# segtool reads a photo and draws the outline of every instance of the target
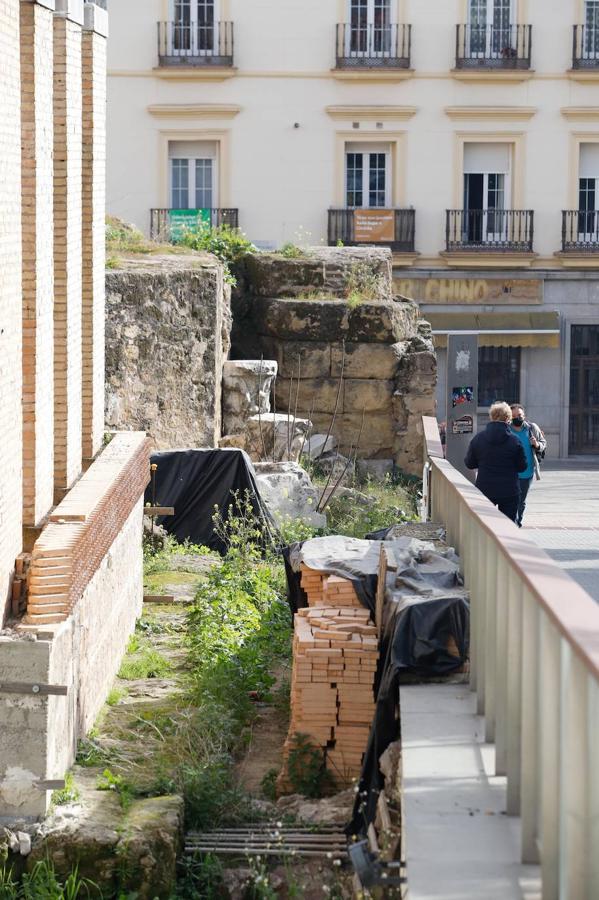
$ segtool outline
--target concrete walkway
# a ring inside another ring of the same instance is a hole
[[[599,460],[581,461],[548,461],[542,466],[542,480],[533,483],[529,495],[524,521],[523,531],[541,547],[585,589],[599,603]]]
[[[495,746],[484,743],[483,721],[475,712],[475,697],[466,685],[431,685],[401,686],[400,693],[406,850],[409,900],[540,900],[540,875],[539,868],[520,864],[520,820],[506,816],[506,778],[493,775]]]

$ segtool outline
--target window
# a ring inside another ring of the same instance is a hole
[[[521,350],[516,347],[479,347],[479,388],[478,403],[479,407],[487,408],[497,401],[504,401],[511,403],[520,401],[520,384]]]
[[[174,141],[169,143],[169,157],[171,188],[171,209],[210,209],[217,206],[216,189],[217,148],[216,142],[186,141]]]
[[[370,145],[348,144],[346,148],[346,207],[351,208],[384,208],[390,205],[390,180],[389,173],[390,150],[388,145]]]
[[[479,56],[483,58],[495,58],[504,57],[509,54],[512,47],[512,41],[511,26],[514,19],[513,0],[469,0],[468,13],[468,20],[470,52],[471,56]]]
[[[491,239],[495,241],[501,240],[507,226],[507,217],[504,212],[510,203],[510,145],[506,143],[466,143],[464,147],[464,231],[469,242],[479,242]]]
[[[354,55],[375,56],[389,51],[391,42],[391,0],[350,0],[349,5],[350,22],[348,55]]]
[[[183,55],[199,55],[212,53],[215,48],[215,34],[217,15],[216,4],[217,0],[172,0],[173,42],[173,53]]]
[[[585,5],[585,26],[584,49],[584,57],[594,59],[599,53],[599,0],[586,0]]]
[[[589,143],[580,145],[579,176],[579,193],[578,240],[587,242],[597,239],[599,228],[598,215],[599,185],[599,144]]]

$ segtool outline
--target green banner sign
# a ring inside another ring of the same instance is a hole
[[[181,240],[187,230],[194,230],[200,228],[210,228],[211,224],[211,213],[210,209],[173,209],[169,211],[169,224],[171,241],[176,242]]]

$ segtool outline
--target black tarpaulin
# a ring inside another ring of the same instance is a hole
[[[175,507],[175,516],[160,517],[159,523],[180,542],[188,541],[224,553],[227,549],[221,537],[215,532],[213,520],[216,510],[226,522],[230,506],[236,508],[236,499],[245,502],[246,496],[258,521],[270,531],[274,531],[272,520],[259,494],[251,461],[244,451],[236,449],[213,449],[203,450],[189,449],[158,452],[152,455],[151,463],[157,465],[155,476],[155,496],[150,482],[145,494],[145,503]]]

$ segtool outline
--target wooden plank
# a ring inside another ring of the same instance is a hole
[[[143,600],[144,603],[166,604],[170,604],[175,603],[175,599],[176,599],[174,595],[168,595],[144,595]]]
[[[41,780],[33,783],[37,789],[45,791],[48,790],[60,790],[65,788],[66,784],[65,779],[56,779],[52,780]]]
[[[381,634],[386,582],[387,562],[387,558],[384,544],[381,544],[378,572],[377,586],[375,608],[375,623],[379,635]]]
[[[57,695],[66,696],[68,693],[68,687],[64,685],[57,685],[33,683],[11,682],[2,682],[0,685],[0,692],[5,693],[31,694],[38,695]]]
[[[159,506],[145,506],[144,509],[144,515],[151,516],[175,516],[175,507]]]

